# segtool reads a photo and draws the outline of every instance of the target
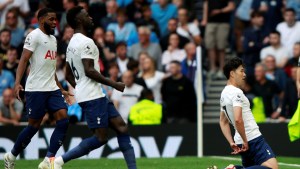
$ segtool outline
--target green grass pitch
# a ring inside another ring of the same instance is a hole
[[[233,156],[228,158],[226,157],[206,157],[202,158],[190,157],[166,158],[143,158],[137,159],[137,165],[139,169],[205,169],[209,166],[214,165],[218,166],[218,169],[222,169],[230,164],[240,164],[238,156]],[[71,161],[64,166],[63,169],[126,169],[126,165],[124,160],[120,159],[103,159],[105,158],[97,160],[81,160],[79,159]],[[300,168],[300,157],[298,158],[282,157],[278,157],[280,169],[293,169]],[[41,160],[17,160],[15,169],[35,169],[38,165]]]

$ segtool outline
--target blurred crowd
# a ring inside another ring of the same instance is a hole
[[[196,100],[197,65],[196,48],[201,45],[203,56],[201,60],[204,80],[224,79],[222,68],[227,57],[236,55],[244,59],[248,78],[245,90],[254,107],[267,117],[283,121],[292,116],[297,107],[296,70],[300,53],[300,0],[195,0],[191,1],[177,0],[32,0],[0,0],[0,108],[0,123],[18,125],[20,121],[27,121],[23,103],[14,98],[13,89],[16,71],[22,51],[24,39],[28,33],[38,27],[38,22],[36,16],[39,9],[49,7],[57,11],[58,22],[55,34],[58,43],[57,56],[57,76],[65,90],[74,91],[65,80],[65,55],[68,44],[74,32],[71,27],[66,24],[66,12],[73,7],[79,5],[88,11],[94,22],[96,28],[88,33],[100,50],[99,63],[101,73],[112,80],[124,82],[126,86],[125,91],[121,93],[108,86],[103,86],[103,90],[113,102],[126,122],[133,125],[140,125],[170,123],[187,123],[196,121],[197,99]],[[84,114],[73,97],[72,103],[69,107],[68,113],[72,123],[85,121]],[[52,118],[50,113],[45,119],[45,123],[52,123]],[[26,74],[22,81],[25,86]],[[27,76],[30,71],[28,66]]]

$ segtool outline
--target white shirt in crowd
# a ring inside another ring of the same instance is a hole
[[[75,33],[71,39],[67,49],[66,56],[66,60],[70,66],[73,72],[73,74],[75,78],[76,83],[75,92],[75,97],[78,103],[93,100],[95,99],[104,97],[105,95],[102,90],[101,85],[101,84],[91,79],[85,75],[84,67],[82,61],[82,59],[93,59],[94,61],[94,67],[99,73],[100,71],[100,67],[98,63],[99,59],[99,53],[98,49],[93,40],[80,33]]]
[[[281,36],[281,41],[283,46],[288,50],[289,56],[290,57],[294,56],[293,55],[293,47],[295,43],[300,41],[300,23],[298,20],[293,27],[289,27],[286,22],[282,22],[277,25],[276,30],[280,32]]]
[[[170,62],[175,60],[176,61],[182,62],[186,57],[186,55],[185,50],[180,49],[176,49],[172,51],[172,52],[168,50],[164,51],[164,53],[162,55],[162,65],[165,66],[166,66],[166,70],[170,69],[169,68],[169,64]]]
[[[122,60],[118,58],[117,59],[116,58],[117,62],[120,72],[120,74],[123,74],[126,70],[127,72],[127,65],[129,61],[129,59],[127,58],[124,60]]]
[[[227,85],[223,90],[221,94],[220,104],[221,108],[221,112],[225,113],[225,115],[228,119],[229,122],[233,125],[235,129],[235,133],[234,140],[236,144],[240,144],[244,143],[240,135],[237,131],[236,129],[233,108],[236,107],[241,107],[242,109],[242,116],[244,123],[245,131],[247,139],[247,141],[250,141],[260,136],[262,134],[261,133],[252,113],[250,108],[250,104],[248,99],[244,94],[242,90],[234,86],[230,85]]]
[[[184,29],[179,25],[177,29],[177,33],[182,36],[187,38],[191,41],[193,41],[193,36],[199,36],[201,32],[200,31],[200,30],[195,23],[191,22],[193,23],[188,23],[188,31]]]
[[[280,64],[282,61],[287,60],[290,58],[288,54],[288,50],[285,47],[281,46],[278,48],[277,49],[271,46],[269,46],[264,48],[263,48],[260,53],[260,59],[263,60],[268,56],[270,55],[274,56],[276,60],[276,64]]]
[[[156,71],[153,77],[146,79],[144,79],[146,84],[148,88],[152,90],[154,97],[154,101],[159,104],[163,103],[162,102],[161,91],[162,81],[164,78],[165,74],[163,72],[157,71]]]
[[[59,89],[55,81],[56,65],[57,43],[56,38],[52,35],[47,35],[38,28],[27,35],[26,40],[25,38],[24,48],[32,52],[33,52],[31,58],[29,59],[30,65],[30,72],[28,77],[26,83],[25,91],[54,91]]]
[[[126,86],[123,93],[114,89],[112,93],[111,99],[112,101],[116,101],[119,103],[118,110],[121,116],[127,124],[128,120],[128,118],[131,106],[132,106],[137,103],[140,96],[141,92],[143,89],[143,87],[137,84],[133,84],[130,88]]]

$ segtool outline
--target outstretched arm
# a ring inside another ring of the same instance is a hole
[[[85,75],[90,78],[94,80],[99,83],[107,85],[112,87],[119,91],[123,92],[125,87],[125,85],[124,84],[119,82],[115,82],[105,77],[94,68],[94,60],[92,59],[82,59],[82,62],[84,67]]]

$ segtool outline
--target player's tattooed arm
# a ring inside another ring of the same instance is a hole
[[[84,67],[85,75],[90,78],[98,82],[99,83],[110,86],[114,88],[119,91],[123,92],[125,87],[125,85],[124,84],[119,82],[115,82],[105,77],[94,68],[94,60],[92,59],[82,59],[82,62]]]
[[[65,75],[66,79],[71,85],[74,89],[76,85],[76,84],[74,76],[72,72],[72,70],[68,62],[67,61],[66,67],[66,71]]]

